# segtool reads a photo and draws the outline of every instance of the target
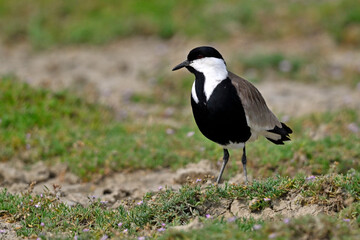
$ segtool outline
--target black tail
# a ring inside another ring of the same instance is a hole
[[[284,141],[290,141],[289,134],[291,134],[293,132],[285,123],[281,123],[282,127],[282,128],[275,126],[275,128],[271,130],[268,130],[268,132],[274,133],[279,135],[282,137],[279,139],[275,140],[269,137],[267,137],[267,139],[275,144],[282,145],[284,144]]]

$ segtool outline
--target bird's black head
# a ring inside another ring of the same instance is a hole
[[[186,60],[173,68],[172,70],[174,71],[180,69],[184,67],[188,67],[192,62],[198,59],[207,58],[216,58],[224,60],[222,56],[215,48],[208,46],[200,46],[202,47],[198,47],[191,50],[188,55]]]
[[[209,46],[200,46],[202,47],[198,47],[191,50],[188,55],[187,58],[188,61],[194,61],[192,60],[200,59],[206,57],[212,57],[216,58],[223,59],[222,55],[214,48]]]

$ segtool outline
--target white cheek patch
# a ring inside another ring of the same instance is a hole
[[[212,93],[215,88],[221,81],[226,79],[228,75],[228,71],[227,71],[225,63],[222,59],[211,57],[205,57],[207,58],[198,59],[193,61],[190,65],[192,67],[197,71],[203,73],[205,78],[204,88],[204,92],[207,100],[209,99]],[[195,101],[196,92],[195,91],[195,82],[192,89],[192,95]]]

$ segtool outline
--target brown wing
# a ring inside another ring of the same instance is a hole
[[[273,129],[277,126],[277,127],[281,128],[282,126],[280,122],[267,106],[265,101],[261,94],[255,86],[246,80],[238,76],[231,72],[229,72],[228,76],[237,90],[239,96],[242,102],[245,112],[248,124],[251,129],[259,133],[265,131]]]

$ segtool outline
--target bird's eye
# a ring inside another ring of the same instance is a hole
[[[201,54],[199,54],[198,56],[197,54],[197,59],[200,59],[205,57]]]

